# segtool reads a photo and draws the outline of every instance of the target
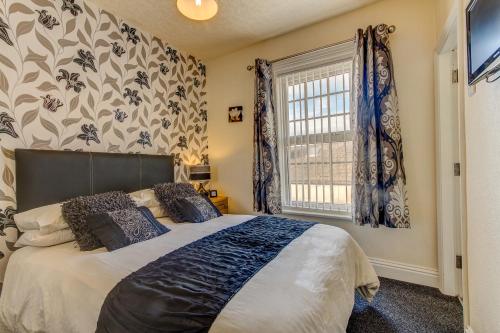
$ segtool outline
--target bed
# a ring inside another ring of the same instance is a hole
[[[115,287],[141,269],[152,264],[160,257],[175,253],[201,240],[252,222],[257,217],[249,215],[225,215],[203,223],[174,223],[166,217],[158,220],[172,230],[159,237],[109,252],[102,248],[92,251],[82,251],[72,242],[44,248],[26,247],[16,251],[10,258],[0,301],[0,324],[5,332],[95,332],[105,304]],[[315,223],[276,253],[269,262],[248,277],[218,312],[209,327],[192,329],[197,332],[345,332],[354,302],[354,293],[357,289],[368,300],[373,298],[379,287],[379,281],[365,254],[353,239],[342,229]],[[68,199],[73,196],[119,189],[131,191],[150,186],[155,183],[173,181],[173,164],[170,156],[163,156],[27,151],[16,151],[16,169],[18,177],[18,203],[21,210]],[[183,331],[166,326],[145,330],[153,332],[168,332]],[[46,176],[48,172],[58,174],[57,182]],[[111,178],[103,179],[101,171],[109,174],[111,167],[113,171]],[[79,181],[67,184],[76,174]],[[153,309],[159,304],[146,304]],[[137,302],[148,302],[147,297]],[[158,319],[152,313],[151,321]]]

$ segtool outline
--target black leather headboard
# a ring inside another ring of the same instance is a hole
[[[15,149],[16,167],[16,187],[17,211],[20,212],[46,205],[64,201],[82,195],[88,195],[116,190],[121,190],[128,192],[149,188],[158,183],[174,181],[174,168],[173,157],[169,155],[147,155],[62,151]]]

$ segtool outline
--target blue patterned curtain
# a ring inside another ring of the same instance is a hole
[[[381,224],[393,228],[410,228],[407,199],[405,171],[403,161],[403,153],[397,95],[394,78],[394,71],[389,44],[389,34],[387,25],[383,24],[373,28],[369,26],[366,31],[358,30],[355,41],[356,49],[353,64],[352,103],[353,159],[353,184],[352,197],[354,222],[361,225],[369,224],[373,227],[377,227]]]
[[[254,156],[253,179],[254,205],[254,210],[269,214],[276,214],[281,213],[281,196],[277,139],[277,118],[273,102],[272,66],[268,61],[260,59],[256,59],[255,64],[256,83],[255,90],[254,131]]]

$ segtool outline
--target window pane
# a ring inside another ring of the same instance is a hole
[[[337,126],[336,118],[338,117],[330,117],[330,131],[333,133],[338,131]]]
[[[350,94],[351,93],[347,92],[345,94],[345,113],[349,113],[350,111]]]
[[[308,183],[300,183],[302,184],[298,184],[298,189],[300,192],[298,196],[302,198],[301,202],[302,200],[303,207],[308,207],[309,195],[309,187]]]
[[[309,174],[309,181],[311,184],[322,185],[326,185],[330,184],[330,178],[331,168],[329,163],[310,163]]]
[[[320,87],[320,82],[319,80],[315,80],[314,83],[314,96],[319,96],[321,92]]]
[[[309,135],[316,134],[315,129],[315,125],[314,120],[316,119],[312,118],[314,119],[309,119],[308,122],[308,133]]]
[[[303,185],[301,184],[297,184],[297,201],[303,201]]]
[[[287,157],[287,163],[283,172],[288,174],[285,178],[289,183],[283,183],[285,194],[283,205],[297,208],[303,210],[326,211],[341,211],[346,212],[350,210],[351,192],[352,143],[350,134],[346,131],[350,131],[350,95],[349,91],[350,75],[350,62],[347,61],[288,75],[284,79],[286,92],[277,92],[277,96],[283,96],[285,109],[279,111],[285,114],[280,119],[288,119],[288,137],[284,141]]]
[[[313,118],[314,116],[314,100],[313,98],[309,98],[307,101],[307,114],[308,118]]]
[[[328,92],[332,93],[335,92],[335,78],[334,76],[330,76],[329,79],[329,89],[330,91]]]
[[[347,186],[342,186],[334,185],[334,202],[337,204],[346,204],[347,202]]]
[[[320,118],[316,118],[315,120],[315,124],[316,134],[321,134],[322,132],[322,119]]]
[[[345,73],[344,76],[344,84],[345,90],[349,90],[350,88],[350,82],[349,73]]]
[[[298,121],[294,123],[296,124],[295,128],[295,135],[298,136],[302,135],[301,125],[301,121]]]
[[[288,168],[289,172],[289,179],[291,183],[296,183],[297,181],[297,177],[296,172],[297,168],[296,165],[292,164],[290,164]]]
[[[318,97],[314,99],[314,111],[315,109],[314,116],[316,117],[321,116],[321,99]]]
[[[326,116],[327,116],[329,111],[328,108],[328,100],[326,96],[325,96],[321,98],[321,111],[322,109],[321,115]]]
[[[295,119],[302,119],[301,114],[300,101],[299,103],[298,101],[294,103],[295,115]]]
[[[334,117],[336,118],[337,126],[337,131],[342,132],[344,131],[344,116],[337,116],[339,117]]]
[[[293,121],[294,119],[294,112],[293,103],[288,103],[288,107],[289,113],[288,112],[289,121]]]
[[[348,175],[348,173],[347,166],[351,164],[343,163],[337,163],[332,165],[333,177],[333,184],[338,185],[348,185],[346,182],[346,179],[349,179],[349,183],[350,185],[350,171]]]
[[[322,95],[326,95],[327,93],[327,79],[325,78],[321,80],[321,93]]]
[[[296,164],[299,163],[305,163],[307,160],[307,156],[306,145],[295,145],[290,147],[290,163]]]
[[[336,92],[340,92],[344,90],[343,81],[343,75],[337,75],[335,78],[335,90]]]
[[[344,113],[344,98],[343,94],[338,94],[337,96],[336,94],[337,108],[337,113]]]
[[[325,161],[329,161],[329,157],[330,153],[329,144],[327,143],[316,143],[312,144],[309,144],[309,163],[319,163]]]
[[[291,173],[290,176],[290,180],[292,183],[296,183],[298,184],[307,182],[307,176],[306,178],[307,172],[307,164],[305,163],[300,163],[302,164],[293,165],[290,169]]]
[[[326,117],[322,118],[323,133],[327,134],[328,132],[329,134],[329,127],[328,120],[329,118],[327,117]]]
[[[308,97],[312,97],[313,95],[313,81],[308,81],[307,84],[307,93]]]
[[[294,99],[297,100],[301,98],[300,96],[300,92],[299,85],[295,85],[294,88]]]
[[[332,145],[332,158],[333,162],[344,162],[346,159],[346,152],[345,143],[343,142],[333,142]]]
[[[331,204],[332,202],[332,190],[331,192],[332,186],[329,184],[323,186],[324,190],[324,202],[328,204]],[[331,206],[326,206],[329,207],[331,210]]]
[[[353,149],[353,145],[352,141],[347,141],[346,144],[346,161],[351,162],[352,162]]]
[[[291,183],[290,186],[290,199],[292,202],[297,200],[297,185],[293,183]]]

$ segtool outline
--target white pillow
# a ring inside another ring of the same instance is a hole
[[[65,229],[56,231],[49,234],[41,234],[39,230],[31,230],[24,233],[20,237],[15,244],[15,247],[31,246],[42,247],[46,247],[60,244],[72,241],[75,239],[74,235],[70,229]]]
[[[137,206],[143,206],[148,208],[152,213],[155,218],[159,218],[167,216],[165,210],[161,207],[161,203],[157,199],[155,195],[154,190],[150,189],[140,190],[135,192],[129,193],[130,196]]]
[[[14,220],[19,230],[23,232],[31,230],[38,230],[42,234],[49,234],[56,231],[68,228],[68,225],[65,220],[62,213],[62,203],[55,204],[39,207],[25,212],[19,213],[14,215]]]

